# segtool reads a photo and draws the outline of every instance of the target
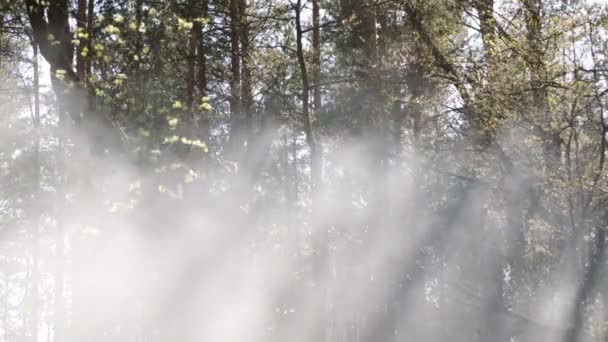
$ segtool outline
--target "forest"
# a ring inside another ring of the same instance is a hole
[[[601,0],[0,0],[0,342],[238,342],[391,342],[396,341],[463,342],[608,342],[608,176],[607,172],[608,92],[608,4]]]

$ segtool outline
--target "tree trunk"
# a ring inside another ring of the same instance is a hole
[[[329,274],[328,266],[329,250],[328,246],[329,240],[327,222],[316,222],[316,229],[313,239],[313,248],[315,251],[313,263],[313,268],[315,275],[315,282],[318,287],[318,318],[320,322],[318,325],[316,335],[316,341],[324,341],[332,319],[330,313],[326,312],[327,308],[327,299],[329,287]],[[321,31],[320,24],[320,4],[319,0],[312,0],[312,58],[313,106],[314,114],[311,118],[311,126],[312,134],[314,134],[316,128],[322,111],[321,90],[319,84],[321,80],[321,42],[320,35]],[[320,147],[314,162],[319,169],[315,196],[322,196],[321,184],[322,162],[322,151]],[[313,215],[320,216],[318,209]]]
[[[479,18],[481,35],[484,47],[484,54],[485,64],[488,72],[493,72],[494,61],[496,42],[496,23],[494,17],[494,0],[477,0],[473,2]]]
[[[547,70],[544,62],[545,54],[543,45],[542,22],[542,11],[543,5],[542,0],[523,0],[524,15],[526,30],[526,37],[527,49],[525,58],[527,62],[530,73],[530,84],[532,100],[531,111],[533,120],[537,121],[536,129],[543,142],[543,155],[545,163],[545,167],[551,172],[559,169],[559,164],[561,161],[561,140],[559,136],[559,132],[552,132],[550,127],[552,119],[548,106],[548,94],[546,86],[547,78]]]
[[[251,62],[250,52],[249,31],[249,25],[247,17],[247,0],[239,0],[240,30],[241,52],[242,80],[242,109],[245,121],[243,129],[245,130],[245,134],[244,138],[248,140],[252,134],[251,130],[252,130],[253,100],[250,62]]]
[[[310,150],[311,180],[310,184],[313,218],[313,244],[315,248],[315,255],[313,261],[315,272],[314,277],[316,288],[314,308],[315,320],[315,325],[312,332],[312,340],[320,342],[324,341],[326,332],[325,324],[326,324],[325,302],[326,296],[324,274],[325,276],[324,267],[325,252],[323,247],[324,243],[320,243],[324,237],[324,228],[320,223],[315,221],[319,220],[319,189],[321,181],[321,159],[314,133],[311,120],[309,99],[310,93],[310,88],[305,57],[303,49],[303,31],[301,21],[301,16],[303,8],[301,0],[298,0],[295,8],[296,40],[296,52],[302,80],[302,89],[301,98],[304,129],[307,144]]]
[[[3,14],[0,10],[0,51],[4,51],[3,48],[3,44],[4,40],[2,36],[3,36],[4,20],[4,12]],[[2,68],[2,55],[0,55],[0,68]]]
[[[185,103],[185,110],[189,112],[194,112],[194,102],[196,74],[197,50],[201,32],[200,22],[194,21],[189,33],[188,47],[187,64],[186,86]],[[195,10],[191,8],[192,14],[188,20],[194,20],[197,15]],[[194,1],[190,1],[190,7],[194,9],[196,4]]]
[[[198,64],[197,77],[196,81],[200,97],[208,97],[207,59],[207,47],[205,43],[205,37],[203,34],[204,25],[198,21],[193,24],[195,28],[199,33],[197,52],[197,62]],[[199,133],[203,141],[209,146],[209,129],[210,123],[209,112],[203,111],[199,119]],[[202,0],[202,7],[201,16],[205,18],[208,16],[208,0]]]
[[[240,49],[239,45],[240,39],[240,29],[239,0],[229,0],[230,30],[231,58],[230,103],[230,115],[231,127],[229,145],[229,150],[235,157],[242,146],[242,128],[241,107],[241,80],[240,57]]]
[[[40,169],[40,99],[39,90],[40,86],[39,81],[38,46],[33,41],[33,55],[35,62],[33,73],[34,89],[34,99],[33,122],[35,136],[34,145],[34,199],[35,203],[33,210],[34,221],[32,225],[33,232],[32,237],[33,250],[32,259],[31,297],[32,297],[31,337],[33,342],[38,342],[40,318],[40,296],[39,292],[40,286],[40,230],[41,202],[40,198],[42,194],[40,187],[41,178]]]
[[[321,96],[319,83],[320,81],[321,56],[320,43],[320,9],[319,0],[313,0],[312,7],[312,22],[313,26],[312,37],[312,47],[313,51],[312,56],[312,60],[313,94],[313,106],[316,119],[318,120],[321,112]]]
[[[112,121],[107,112],[91,110],[95,95],[91,88],[85,90],[85,85],[74,70],[72,63],[73,55],[72,36],[69,23],[69,8],[67,0],[59,0],[50,2],[48,6],[41,1],[35,0],[26,0],[26,6],[34,42],[38,45],[41,54],[50,65],[53,88],[58,100],[71,105],[64,109],[76,123],[85,123],[81,125],[83,135],[90,134],[95,141],[92,145],[92,152],[116,148],[120,149],[124,147],[115,144],[122,141],[122,135],[115,129]],[[61,73],[61,77],[56,76]]]
[[[309,98],[310,88],[305,58],[303,48],[303,31],[301,23],[301,13],[302,9],[301,0],[298,0],[295,10],[296,14],[296,52],[302,80],[302,89],[301,98],[304,129],[307,145],[309,146],[311,159],[311,189],[315,188],[320,180],[320,160],[312,127],[312,122],[310,112],[310,107]]]
[[[76,73],[79,79],[84,81],[86,83],[87,75],[86,60],[84,55],[83,57],[83,52],[85,45],[88,41],[90,37],[86,38],[86,39],[78,37],[79,43],[77,47],[76,62]],[[87,0],[77,0],[77,15],[76,19],[77,25],[77,34],[86,33],[87,31]]]
[[[57,186],[56,233],[55,260],[56,264],[54,284],[54,337],[53,341],[58,342],[62,342],[66,340],[65,304],[64,290],[65,274],[65,239],[63,223],[65,210],[65,196],[64,187],[66,183],[65,162],[65,157],[62,151],[59,155],[58,167],[62,172],[63,176]],[[65,130],[65,118],[61,114],[58,119],[58,130],[59,132],[58,145],[63,147]],[[59,113],[63,112],[59,109]]]
[[[88,35],[87,40],[87,45],[89,53],[93,52],[92,48],[93,30],[95,12],[94,11],[95,4],[95,0],[88,0],[87,23],[86,27],[86,31]],[[85,69],[86,75],[91,75],[92,69],[91,58],[89,54],[85,59],[84,63],[85,65]],[[84,86],[87,87],[89,86],[88,81],[90,80],[86,79],[84,81]]]
[[[204,27],[200,21],[195,21],[194,26],[199,31],[198,35],[199,35],[197,51],[198,62],[197,83],[198,89],[201,96],[207,96],[207,88],[208,84],[207,73],[207,64],[206,60],[207,48],[205,44],[205,38],[203,32]],[[202,7],[201,16],[205,18],[209,15],[208,10],[208,0],[202,0]]]

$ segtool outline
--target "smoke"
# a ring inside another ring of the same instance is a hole
[[[549,255],[553,227],[536,217],[520,218],[536,202],[532,182],[537,151],[522,151],[525,131],[510,128],[497,140],[518,162],[514,169],[501,172],[495,148],[470,152],[458,142],[433,160],[413,148],[380,161],[370,147],[380,143],[362,139],[324,140],[324,179],[318,189],[310,190],[307,152],[298,133],[284,127],[275,127],[261,134],[246,164],[222,159],[220,137],[213,136],[204,158],[186,156],[169,145],[125,155],[92,154],[97,139],[75,138],[56,127],[41,137],[40,186],[13,190],[1,204],[6,241],[15,241],[25,251],[14,256],[16,272],[3,271],[4,332],[31,324],[31,309],[43,313],[38,325],[49,330],[48,336],[61,334],[68,340],[159,341],[309,341],[323,339],[330,341],[507,341],[557,340],[566,336],[584,267],[571,260],[573,244],[562,248],[562,255]],[[8,189],[19,165],[31,165],[34,155],[30,141],[22,141],[13,123],[3,123],[2,146],[11,146],[2,153],[3,189]],[[39,249],[39,298],[30,300],[32,275],[34,249]],[[18,200],[29,192],[47,200],[26,206]],[[2,247],[8,266],[10,242]],[[543,209],[550,212],[562,210],[557,207]],[[2,340],[15,340],[6,334]],[[19,298],[30,301],[19,305]]]

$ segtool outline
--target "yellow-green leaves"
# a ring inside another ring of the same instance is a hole
[[[108,24],[104,29],[105,32],[109,34],[116,34],[120,33],[120,29],[116,26],[112,25],[114,24]]]
[[[209,103],[202,103],[200,106],[201,111],[205,111],[207,112],[212,111],[213,108],[212,107]]]
[[[190,145],[194,147],[201,148],[204,152],[208,152],[208,148],[207,148],[206,144],[198,139],[190,139],[185,137],[181,137],[180,142],[186,145]]]
[[[179,119],[175,117],[169,117],[168,119],[167,117],[168,124],[170,129],[172,130],[176,129]]]
[[[124,21],[124,16],[123,16],[119,14],[115,14],[113,18],[113,19],[115,23],[122,24]]]
[[[199,139],[192,139],[185,137],[180,137],[176,135],[174,135],[169,137],[165,137],[163,140],[163,144],[171,144],[179,142],[185,145],[189,145],[196,148],[199,148],[206,153],[208,152],[208,148],[206,144]]]
[[[193,22],[189,21],[186,20],[182,18],[178,18],[178,30],[183,31],[187,31],[193,28]]]
[[[213,108],[209,102],[210,102],[210,98],[206,96],[201,99],[201,103],[199,107],[200,110],[206,112],[212,111],[213,109]]]
[[[93,48],[95,51],[97,57],[101,57],[103,56],[104,46],[98,43],[94,45]],[[87,48],[87,52],[88,54],[88,50]]]
[[[146,29],[143,23],[138,24],[137,22],[131,21],[128,25],[129,30],[133,31],[137,31],[141,33],[145,33],[146,31]]]
[[[76,31],[77,33],[77,38],[82,39],[87,39],[89,38],[89,34],[86,32],[84,28],[80,27],[78,27]]]
[[[120,86],[123,85],[125,79],[126,81],[127,77],[125,74],[121,73],[119,74],[117,74],[115,80],[114,79],[114,83],[116,86]]]
[[[163,140],[163,144],[171,144],[176,142],[179,141],[179,137],[175,135],[174,135],[170,137],[165,137]]]
[[[63,80],[65,78],[66,70],[62,69],[57,69],[55,72],[55,77],[60,80]]]
[[[210,19],[207,17],[196,17],[198,18],[194,18],[193,21],[199,22],[203,24],[208,25],[210,23]]]
[[[184,106],[183,105],[181,101],[176,101],[174,102],[172,107],[175,109],[180,109]]]

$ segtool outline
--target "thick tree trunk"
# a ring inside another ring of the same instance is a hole
[[[34,41],[38,45],[41,54],[50,65],[53,87],[58,100],[70,105],[64,109],[76,123],[81,123],[82,135],[88,140],[92,140],[92,152],[99,152],[111,149],[121,149],[125,146],[115,144],[122,141],[122,135],[113,127],[113,123],[107,112],[91,110],[96,95],[90,86],[88,90],[75,71],[72,64],[73,54],[72,35],[69,24],[69,8],[67,0],[58,0],[49,2],[48,6],[41,1],[35,0],[26,0],[26,6]]]
[[[51,69],[54,74],[56,70],[65,70],[65,81],[79,82],[79,80],[72,67],[73,49],[71,39],[71,33],[69,29],[69,8],[67,0],[61,0],[53,1],[47,6],[42,5],[40,1],[32,0],[26,0],[26,4],[35,42],[38,44],[41,53],[51,66]]]

